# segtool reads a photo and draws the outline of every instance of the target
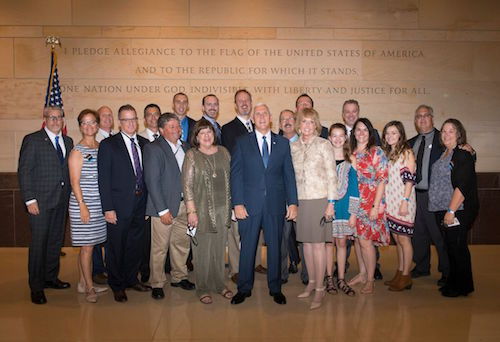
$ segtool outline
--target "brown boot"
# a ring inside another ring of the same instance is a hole
[[[397,270],[393,278],[390,280],[384,282],[384,285],[391,286],[397,283],[399,279],[402,274],[403,273],[399,270]]]
[[[410,290],[412,286],[412,282],[411,275],[401,275],[397,282],[390,286],[389,289],[391,291],[402,291],[406,289]]]

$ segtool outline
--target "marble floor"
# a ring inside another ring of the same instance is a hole
[[[268,294],[265,275],[257,274],[253,295],[240,305],[234,306],[220,296],[215,296],[213,305],[202,305],[192,292],[166,286],[166,299],[158,301],[153,300],[149,293],[128,292],[129,302],[117,304],[110,293],[100,296],[98,304],[89,304],[76,291],[76,260],[78,248],[65,248],[67,255],[61,259],[61,279],[73,283],[70,290],[46,290],[48,303],[44,305],[31,305],[27,283],[27,248],[0,248],[0,341],[264,341],[500,341],[500,245],[482,246],[471,246],[476,292],[466,298],[445,298],[440,296],[436,284],[439,275],[436,270],[428,277],[416,279],[412,290],[399,293],[389,292],[381,282],[376,282],[376,293],[372,295],[357,294],[353,299],[342,294],[326,296],[323,307],[309,312],[309,299],[296,299],[303,287],[296,273],[282,289],[288,300],[288,305],[278,306]],[[395,263],[395,247],[387,247],[382,250],[381,262],[385,278],[392,276]],[[355,265],[347,277],[354,275]]]

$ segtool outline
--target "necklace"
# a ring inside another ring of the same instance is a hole
[[[216,169],[216,165],[215,156],[214,158],[215,153],[213,154],[210,155],[210,156],[206,155],[206,160],[210,166],[210,167],[212,170],[212,177],[215,178],[217,177]],[[209,157],[211,156],[212,160],[213,160],[213,164],[211,163]]]

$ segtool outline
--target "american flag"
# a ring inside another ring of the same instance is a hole
[[[45,107],[50,106],[55,106],[63,108],[63,103],[59,80],[57,64],[57,57],[56,53],[53,49],[51,52],[51,65],[50,72],[48,80],[47,90],[45,100]],[[67,129],[65,124],[62,130],[63,135],[67,135]],[[45,121],[42,126],[43,128],[45,125]]]
[[[46,96],[45,101],[45,106],[55,106],[63,108],[63,104],[61,91],[60,87],[59,80],[57,65],[57,57],[55,51],[51,51],[51,68],[49,76]]]

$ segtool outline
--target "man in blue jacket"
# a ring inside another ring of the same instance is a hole
[[[289,220],[296,219],[298,202],[295,176],[290,151],[289,140],[271,132],[271,114],[266,104],[257,104],[253,111],[253,119],[255,126],[255,131],[238,139],[232,154],[231,167],[231,183],[232,201],[236,217],[238,221],[241,240],[241,250],[239,267],[238,292],[232,299],[231,304],[241,304],[246,298],[251,296],[254,280],[254,268],[257,245],[261,227],[263,228],[267,249],[268,270],[267,274],[269,291],[275,302],[279,304],[286,304],[286,299],[281,290],[281,278],[280,255],[283,221],[285,217]]]

